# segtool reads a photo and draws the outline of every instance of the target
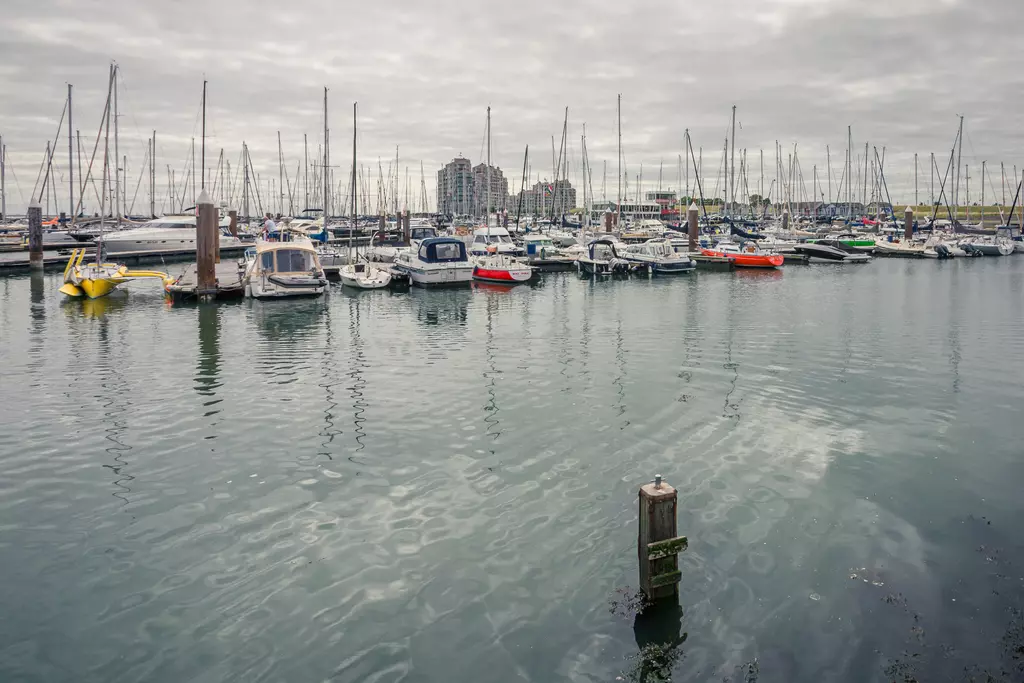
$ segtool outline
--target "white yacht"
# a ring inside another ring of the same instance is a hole
[[[397,254],[393,267],[394,271],[407,274],[412,284],[423,287],[468,284],[472,279],[474,264],[469,261],[465,244],[461,239],[452,237],[436,237],[423,240],[415,250],[403,250]]]
[[[473,233],[472,241],[469,247],[470,255],[481,256],[488,254],[487,246],[495,244],[498,254],[513,256],[522,255],[522,250],[514,244],[508,230],[502,227],[494,226],[476,228]]]
[[[177,252],[194,251],[196,247],[196,216],[192,215],[163,216],[147,222],[139,227],[105,233],[102,238],[98,237],[92,241],[98,245],[101,239],[105,254],[109,256],[133,252]],[[221,231],[220,244],[221,248],[241,245],[241,240],[226,233],[230,223],[229,217],[223,216],[218,227]]]
[[[298,237],[291,241],[258,241],[255,248],[247,251],[245,272],[243,278],[245,295],[254,298],[276,298],[302,296],[319,296],[327,290],[328,282],[315,248],[311,240]]]

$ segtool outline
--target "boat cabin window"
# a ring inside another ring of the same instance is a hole
[[[171,229],[195,228],[195,224],[189,222],[167,221],[151,221],[145,226],[150,228]]]
[[[274,268],[274,255],[272,251],[268,251],[261,254],[261,270],[271,272],[273,272]]]
[[[313,269],[313,261],[311,253],[303,250],[285,249],[280,249],[275,252],[277,256],[277,272],[307,272]]]
[[[411,238],[421,240],[430,237],[436,236],[436,231],[431,227],[429,228],[411,228]]]
[[[460,258],[461,252],[459,245],[451,243],[444,243],[435,245],[436,253],[436,258],[439,260],[456,260]]]
[[[487,243],[487,239],[485,236],[481,235],[477,235],[474,239],[474,243],[477,244],[485,244]]]

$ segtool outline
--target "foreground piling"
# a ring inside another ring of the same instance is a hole
[[[198,207],[196,244],[197,274],[198,284],[196,294],[201,300],[213,298],[217,294],[216,273],[216,257],[217,245],[218,211],[204,189],[197,201]]]
[[[639,517],[638,550],[640,587],[649,601],[653,602],[677,596],[681,573],[678,567],[678,554],[687,548],[688,542],[686,536],[677,536],[677,493],[675,489],[662,481],[661,475],[656,475],[654,482],[644,484],[639,491]]]
[[[908,206],[906,206],[904,214],[905,222],[904,239],[908,241],[912,240],[914,216],[914,211]]]
[[[695,202],[692,202],[687,211],[688,233],[689,241],[688,248],[691,253],[696,252],[698,248],[699,220],[699,211]]]
[[[44,263],[43,259],[42,232],[42,218],[41,207],[39,203],[33,202],[28,208],[29,238],[29,262],[30,270],[43,270]]]

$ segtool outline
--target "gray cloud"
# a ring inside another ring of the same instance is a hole
[[[758,149],[765,150],[766,175],[773,177],[775,140],[788,152],[796,142],[807,183],[815,163],[824,177],[825,145],[831,146],[833,168],[839,173],[846,147],[846,125],[853,125],[855,153],[862,154],[865,139],[886,150],[887,179],[896,202],[913,199],[913,153],[921,154],[922,189],[928,187],[927,153],[936,152],[941,169],[961,113],[968,118],[963,159],[972,165],[972,196],[983,158],[989,160],[998,194],[998,162],[1023,163],[1024,137],[1016,123],[1024,71],[1024,6],[1017,0],[728,0],[688,3],[536,2],[470,4],[448,0],[425,3],[237,2],[82,2],[75,0],[7,1],[0,47],[6,58],[0,69],[0,124],[18,186],[9,175],[9,208],[21,210],[63,105],[67,81],[75,85],[75,123],[92,147],[105,95],[107,64],[116,59],[123,71],[121,143],[129,158],[129,184],[134,187],[145,153],[145,137],[158,130],[158,195],[163,195],[167,163],[180,175],[192,136],[197,136],[201,82],[209,79],[208,166],[222,147],[234,166],[244,139],[263,178],[277,176],[277,130],[281,134],[290,175],[301,161],[303,132],[315,150],[322,128],[322,87],[330,88],[332,156],[338,183],[348,176],[352,101],[359,101],[360,159],[376,173],[378,156],[385,168],[399,145],[402,168],[411,167],[413,201],[419,196],[419,165],[423,162],[431,203],[436,169],[458,153],[481,160],[486,106],[493,107],[492,155],[518,187],[524,146],[530,145],[532,175],[551,175],[551,136],[559,137],[564,107],[569,106],[571,157],[578,175],[581,127],[586,123],[595,190],[600,195],[602,161],[607,161],[609,194],[615,195],[616,93],[622,93],[623,149],[632,186],[643,163],[644,185],[654,187],[662,160],[666,186],[676,187],[676,161],[686,127],[704,152],[704,173],[713,189],[732,104],[738,107],[737,149],[747,148],[756,188]],[[66,142],[60,141],[56,162],[65,166]]]

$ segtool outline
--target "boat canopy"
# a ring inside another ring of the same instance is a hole
[[[458,239],[449,237],[434,237],[426,239],[421,243],[418,254],[420,260],[430,263],[468,261],[465,243]]]
[[[595,259],[595,253],[599,247],[604,247],[609,250],[612,257],[617,257],[616,243],[614,240],[606,238],[599,238],[590,242],[588,246],[588,252],[591,259]]]

